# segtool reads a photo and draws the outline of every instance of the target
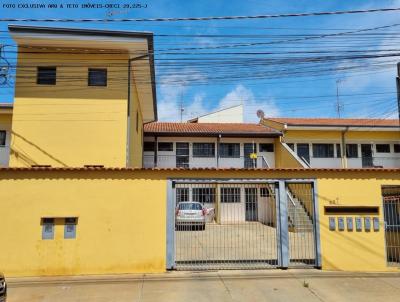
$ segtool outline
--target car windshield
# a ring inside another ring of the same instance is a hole
[[[201,204],[195,203],[180,203],[179,205],[179,209],[182,210],[202,210],[202,208]]]

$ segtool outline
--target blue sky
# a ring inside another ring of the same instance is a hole
[[[396,38],[390,39],[380,35],[360,37],[350,35],[344,39],[324,38],[308,41],[233,48],[214,50],[215,46],[241,43],[273,41],[268,35],[278,35],[275,39],[282,40],[284,36],[329,34],[395,24],[400,20],[400,12],[350,15],[232,21],[168,22],[91,23],[32,23],[36,25],[82,27],[142,31],[152,31],[155,35],[157,90],[160,120],[180,120],[179,108],[182,100],[184,108],[183,120],[211,111],[241,103],[245,105],[245,121],[256,121],[256,111],[261,108],[267,116],[336,117],[336,89],[339,84],[340,101],[342,106],[341,117],[371,117],[378,118],[397,117],[395,88],[396,57],[364,61],[366,66],[348,70],[356,61],[344,60],[320,64],[318,68],[329,69],[325,72],[311,73],[306,71],[316,67],[306,64],[295,65],[288,64],[268,66],[268,59],[289,56],[295,58],[296,54],[280,54],[280,52],[320,50],[329,50],[331,55],[336,50],[378,50],[397,49]],[[145,9],[117,10],[111,18],[193,17],[233,15],[251,15],[364,9],[390,7],[400,7],[400,0],[360,1],[315,1],[310,0],[284,1],[243,0],[220,1],[216,0],[186,1],[141,1],[149,6]],[[3,0],[0,4],[0,16],[10,18],[106,18],[110,11],[105,9],[7,9],[1,7],[2,3],[31,3],[35,1],[11,1]],[[227,52],[232,61],[219,69],[210,62],[209,57],[224,59],[224,55],[190,55],[187,51],[172,55],[162,55],[167,48],[204,48],[206,52]],[[275,53],[251,57],[253,63],[261,58],[266,60],[266,64],[249,65],[236,58],[247,59],[229,53],[234,52],[271,52]],[[14,44],[6,32],[8,23],[0,22],[1,44]],[[9,102],[13,101],[13,89],[2,86],[0,90],[1,101]],[[89,1],[46,1],[42,0],[34,3],[86,3]],[[172,68],[167,64],[174,64],[177,57],[186,59],[196,57],[198,61],[178,61],[179,65]],[[128,3],[133,1],[116,0],[100,1],[90,2],[103,3]],[[375,32],[377,33],[399,32],[398,27]],[[15,65],[15,54],[5,53],[9,61]],[[188,35],[175,37],[159,37],[163,35]],[[374,68],[374,62],[381,64],[380,68]],[[291,72],[295,66],[300,75]],[[290,70],[281,75],[282,70]]]

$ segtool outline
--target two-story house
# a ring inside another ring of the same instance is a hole
[[[10,166],[21,167],[30,166],[75,167],[92,166],[121,167],[142,167],[142,156],[143,124],[157,119],[152,33],[85,29],[39,27],[10,25],[9,32],[18,45],[18,58],[12,126],[12,145],[10,159]]]
[[[317,118],[266,118],[261,121],[264,125],[283,132],[281,142],[285,147],[289,147],[292,151],[292,155],[310,167],[315,168],[396,168],[400,167],[400,130],[399,121],[394,119],[347,119]]]

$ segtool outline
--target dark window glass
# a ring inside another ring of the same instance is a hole
[[[294,143],[287,143],[287,145],[293,152],[294,150]]]
[[[196,203],[188,202],[190,203],[183,203],[179,204],[179,210],[202,210],[202,206],[200,204]]]
[[[316,158],[330,158],[334,157],[334,145],[332,144],[313,144],[313,156]]]
[[[341,145],[340,144],[336,144],[336,154],[337,158],[341,158]]]
[[[37,84],[40,85],[55,85],[56,83],[56,67],[37,67]]]
[[[159,142],[158,145],[158,151],[173,151],[173,143],[165,142]]]
[[[240,188],[221,188],[221,203],[236,203],[240,202]]]
[[[214,157],[215,155],[215,144],[213,143],[193,143],[193,157]]]
[[[138,132],[139,128],[139,114],[137,110],[136,112],[136,132]]]
[[[356,144],[346,144],[346,157],[351,158],[357,158],[358,156],[358,145]]]
[[[394,144],[394,152],[396,153],[400,153],[400,144]]]
[[[219,153],[220,157],[227,158],[239,158],[240,156],[240,144],[238,143],[221,143],[220,146]]]
[[[270,193],[270,192],[269,188],[263,187],[261,187],[260,190],[260,197],[267,197],[271,196]]]
[[[259,146],[259,152],[274,152],[274,144],[270,143],[260,143]]]
[[[199,202],[203,204],[206,203],[214,203],[215,193],[215,188],[193,188],[192,193],[192,197],[193,201]]]
[[[381,153],[390,153],[390,145],[388,144],[376,144],[376,152]]]
[[[155,142],[146,142],[145,140],[144,145],[144,151],[154,152],[155,150]]]
[[[189,188],[176,188],[176,204],[178,204],[180,202],[185,202],[189,201]]]
[[[5,146],[6,142],[6,131],[2,130],[0,132],[0,146]]]
[[[88,71],[88,86],[107,86],[107,69],[89,68]]]

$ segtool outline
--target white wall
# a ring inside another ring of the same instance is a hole
[[[240,105],[236,106],[220,110],[220,111],[213,112],[203,116],[198,117],[198,123],[243,123],[244,121],[244,116],[243,105]]]
[[[0,130],[5,130],[6,132],[6,141],[5,146],[0,146],[0,166],[8,166],[9,162],[10,149],[11,133],[10,124],[6,123],[1,123],[0,121]]]

